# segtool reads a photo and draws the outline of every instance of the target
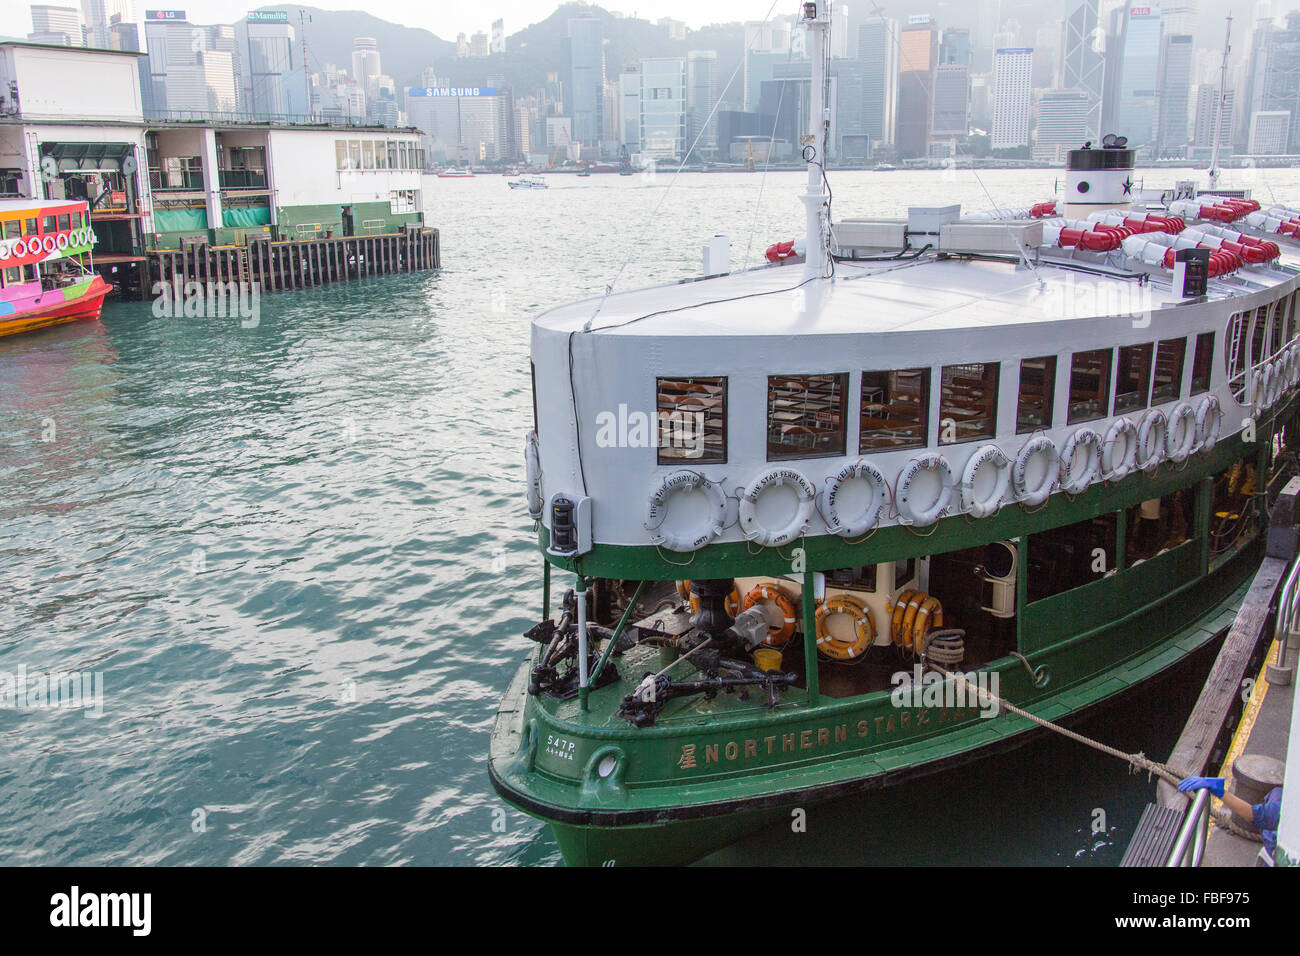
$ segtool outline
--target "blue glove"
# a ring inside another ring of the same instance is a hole
[[[1217,797],[1222,798],[1225,790],[1225,778],[1192,776],[1184,779],[1178,784],[1178,791],[1188,792],[1200,789],[1208,789]]]

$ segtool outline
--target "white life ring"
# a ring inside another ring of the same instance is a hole
[[[1177,404],[1169,414],[1165,438],[1165,454],[1169,461],[1180,464],[1187,460],[1196,447],[1197,437],[1196,415],[1192,407],[1187,402]],[[1178,435],[1181,427],[1181,437]]]
[[[777,547],[791,541],[802,533],[811,515],[815,503],[816,489],[803,474],[794,469],[777,467],[762,473],[745,488],[739,503],[739,516],[742,532],[747,539],[766,547]],[[790,485],[797,495],[798,503],[794,513],[785,525],[775,528],[765,526],[757,519],[757,500],[771,489]]]
[[[846,466],[830,479],[829,485],[824,493],[825,506],[823,516],[830,531],[844,538],[856,538],[865,534],[875,526],[886,499],[888,485],[882,473],[873,465],[863,460]],[[870,489],[871,496],[866,505],[854,516],[847,517],[839,513],[839,498],[844,486],[852,481],[863,481]]]
[[[645,527],[655,545],[666,545],[670,550],[681,553],[693,552],[707,544],[724,530],[727,499],[720,486],[695,471],[679,470],[669,474],[653,489],[648,501]],[[669,511],[668,502],[678,494],[697,490],[705,494],[709,503],[709,513],[705,520],[691,530],[684,532],[667,531],[662,528]]]
[[[961,500],[966,511],[977,519],[996,514],[1006,494],[1011,477],[1010,461],[1000,447],[992,443],[978,448],[969,458],[964,469],[961,484]],[[977,497],[976,487],[980,473],[988,468],[992,468],[996,473],[991,489],[982,497]]]
[[[1062,490],[1071,495],[1080,494],[1094,481],[1100,472],[1102,440],[1100,434],[1093,429],[1084,427],[1076,430],[1066,441],[1061,453],[1060,482]],[[1082,467],[1077,463],[1077,454],[1081,447],[1086,452]]]
[[[55,239],[51,236],[45,236],[41,241],[41,246],[47,254],[55,252],[56,246]]]
[[[1046,501],[1055,487],[1060,475],[1061,462],[1059,452],[1054,442],[1045,436],[1038,436],[1030,439],[1017,457],[1013,467],[1013,484],[1017,498],[1025,505],[1035,507]],[[1028,486],[1027,478],[1028,468],[1033,459],[1041,456],[1047,462],[1047,469],[1038,485],[1032,488]]]
[[[525,446],[526,481],[526,493],[529,515],[535,520],[541,517],[544,505],[544,500],[542,495],[540,458],[538,437],[535,431],[530,430],[526,435]]]
[[[1214,395],[1208,393],[1199,403],[1196,413],[1197,454],[1211,451],[1217,443],[1223,420],[1223,413],[1220,403]]]
[[[11,244],[7,242],[0,242],[0,260],[8,259],[11,255]]]
[[[12,248],[13,254],[17,257],[21,258],[26,256],[28,252],[26,242],[22,239],[18,239],[13,242]]]
[[[953,490],[953,472],[943,456],[937,453],[927,453],[908,462],[900,472],[895,495],[895,503],[900,516],[905,523],[924,527],[933,524],[947,510]],[[934,501],[924,509],[918,508],[911,499],[911,485],[922,471],[937,471],[940,481],[940,490]]]
[[[1134,471],[1137,451],[1137,430],[1132,421],[1126,418],[1119,418],[1114,421],[1106,433],[1101,454],[1101,475],[1105,481],[1120,481]]]
[[[87,238],[85,229],[77,229],[74,234],[75,244],[79,246],[86,244]]]
[[[1252,376],[1253,388],[1253,404],[1260,408],[1268,408],[1268,396],[1272,386],[1272,379],[1273,373],[1270,365],[1262,365],[1255,370]]]
[[[66,234],[59,233],[55,239],[56,247],[60,250],[66,249],[68,245],[68,238]]]
[[[1283,390],[1283,377],[1285,373],[1283,364],[1279,361],[1275,361],[1270,365],[1271,381],[1268,388],[1268,404],[1271,408],[1281,398]]]
[[[1136,461],[1138,468],[1149,474],[1157,470],[1164,459],[1168,430],[1168,424],[1163,412],[1152,408],[1144,415],[1138,427],[1137,457]]]

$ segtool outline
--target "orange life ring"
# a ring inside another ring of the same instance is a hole
[[[855,660],[870,647],[875,637],[875,623],[871,610],[859,601],[847,595],[840,594],[819,603],[816,612],[816,630],[818,652],[832,659],[844,661]],[[856,633],[856,640],[846,641],[829,635],[827,620],[832,614],[845,614],[853,619]]]
[[[676,581],[676,589],[680,598],[688,601],[692,613],[697,613],[699,609],[699,602],[697,597],[690,593],[690,580]],[[733,586],[725,601],[725,612],[734,618],[741,610],[741,597],[737,587]]]
[[[911,601],[918,592],[910,588],[901,592],[895,600],[890,609],[892,613],[891,624],[891,636],[894,644],[902,645],[906,641],[900,636],[904,634],[904,619]]]
[[[933,628],[943,627],[943,615],[942,606],[938,599],[928,595],[921,595],[924,599],[917,609],[911,629],[911,640],[914,651],[919,654],[923,651],[925,635]]]
[[[793,634],[795,629],[796,617],[795,601],[791,594],[776,584],[765,583],[756,586],[746,595],[743,604],[743,609],[747,610],[761,601],[767,601],[775,605],[782,616],[783,622],[780,626],[769,625],[769,634],[763,643],[769,646],[778,647],[784,646]]]

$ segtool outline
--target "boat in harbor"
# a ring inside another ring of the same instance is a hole
[[[534,177],[521,177],[511,181],[507,183],[510,189],[548,189],[548,184],[544,180]]]
[[[99,318],[104,298],[112,288],[91,269],[91,250],[95,242],[87,201],[0,199],[0,337],[86,319]]]
[[[476,178],[476,174],[468,168],[448,168],[437,173],[437,178],[451,179],[466,178]]]
[[[566,864],[591,865],[682,864],[820,804],[943,771],[1026,743],[1035,725],[1000,712],[998,699],[1065,725],[1110,706],[1213,643],[1232,620],[1263,555],[1268,503],[1294,470],[1300,351],[1300,208],[1182,183],[1161,191],[1134,188],[1136,151],[1116,137],[1069,152],[1062,196],[1025,207],[968,212],[952,204],[913,206],[904,218],[834,217],[823,175],[827,2],[803,4],[813,78],[804,148],[806,236],[772,246],[766,267],[730,273],[710,242],[703,278],[591,298],[544,311],[531,325],[534,426],[525,436],[526,500],[536,526],[544,582],[530,651],[506,688],[489,741],[489,776],[503,800],[551,825]],[[553,582],[570,583],[553,608]]]

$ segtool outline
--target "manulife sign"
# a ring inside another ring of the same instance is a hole
[[[273,11],[248,11],[247,16],[247,22],[276,22],[285,23],[289,21],[288,11],[272,10]]]

